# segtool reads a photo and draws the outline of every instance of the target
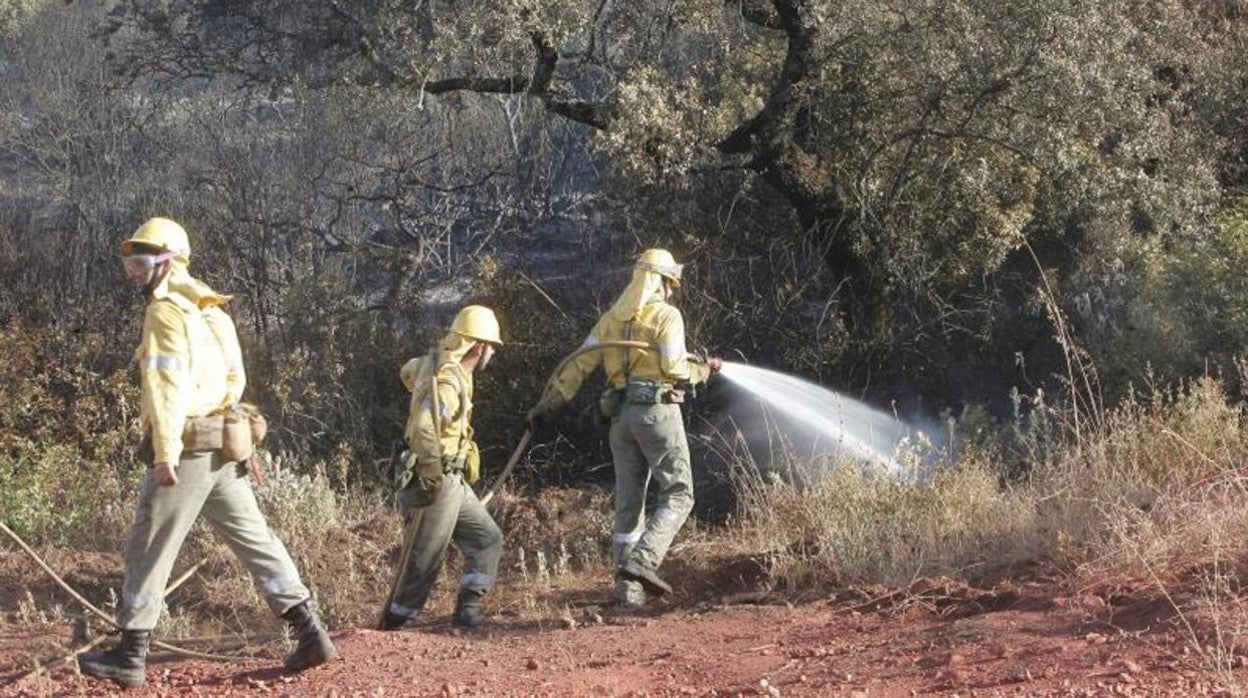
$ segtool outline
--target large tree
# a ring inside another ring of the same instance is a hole
[[[752,172],[791,203],[804,233],[826,242],[826,258],[837,273],[875,287],[923,288],[922,275],[963,279],[996,268],[1042,211],[1060,218],[1079,206],[1098,206],[1108,197],[1140,225],[1158,228],[1180,223],[1191,211],[1157,206],[1156,190],[1206,186],[1200,129],[1175,129],[1175,120],[1191,119],[1189,100],[1229,31],[1224,16],[1171,0],[1087,2],[1056,0],[1022,4],[975,0],[900,3],[817,0],[569,0],[482,2],[434,0],[139,1],[118,5],[105,32],[116,39],[118,62],[134,75],[220,80],[278,95],[285,86],[326,87],[347,84],[408,93],[416,100],[456,93],[526,94],[551,114],[600,131],[597,142],[621,167],[647,178],[677,178],[734,168]],[[1142,197],[1115,185],[1143,174]]]

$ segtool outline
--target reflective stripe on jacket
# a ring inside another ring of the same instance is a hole
[[[241,352],[233,322],[219,306],[229,298],[212,294],[201,297],[198,304],[176,291],[170,290],[148,304],[145,312],[141,342],[136,354],[141,377],[142,407],[140,416],[144,431],[151,436],[155,463],[177,464],[183,451],[182,434],[187,418],[207,415],[239,402],[246,382]]]

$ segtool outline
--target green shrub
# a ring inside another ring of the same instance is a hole
[[[0,393],[0,517],[33,544],[55,544],[113,548],[132,516],[132,496],[143,471],[135,462],[132,445],[137,442],[137,390],[120,367],[110,370],[107,359],[111,339],[99,333],[74,333],[53,329],[28,327],[19,322],[0,330],[0,385],[6,386]]]
[[[269,469],[266,485],[255,487],[256,497],[270,525],[282,538],[303,541],[312,541],[322,538],[326,532],[335,529],[340,522],[341,515],[338,498],[321,468],[313,469],[311,473],[300,473],[288,466]]]
[[[73,447],[62,445],[43,447],[31,441],[7,450],[8,454],[0,460],[0,518],[31,544],[111,549],[124,534],[132,518],[133,503],[141,471],[128,473],[107,468],[83,468],[78,463],[79,455]]]

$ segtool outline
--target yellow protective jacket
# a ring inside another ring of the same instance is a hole
[[[473,438],[471,422],[473,387],[472,375],[463,370],[461,363],[440,350],[429,355],[410,360],[401,368],[400,378],[412,394],[405,436],[409,449],[416,458],[418,475],[436,478],[443,472],[443,456],[455,460],[466,458]]]
[[[656,296],[643,305],[633,320],[625,322],[609,312],[600,319],[581,346],[591,347],[608,340],[630,340],[653,344],[657,350],[643,351],[634,349],[610,348],[587,352],[570,361],[556,378],[552,387],[567,402],[576,394],[584,380],[601,362],[611,388],[624,389],[627,374],[629,378],[658,381],[669,384],[684,382],[697,384],[706,382],[710,374],[709,366],[689,361],[686,345],[683,317],[678,309]]]
[[[158,286],[145,310],[141,342],[135,354],[141,377],[142,407],[140,417],[143,429],[151,438],[155,463],[178,464],[183,448],[182,436],[187,418],[205,416],[237,403],[241,398],[246,382],[241,353],[234,324],[221,307],[229,299],[189,276],[184,267],[175,266],[168,279]]]

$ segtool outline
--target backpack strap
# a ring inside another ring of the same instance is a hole
[[[454,361],[447,361],[436,365],[435,369],[431,372],[428,390],[430,394],[430,407],[439,449],[442,449],[442,407],[438,393],[438,378],[443,368],[450,367],[450,372],[456,383],[460,400],[460,413],[459,417],[460,439],[454,455],[455,460],[463,456],[468,438],[468,411],[465,406],[466,390],[466,384],[461,375],[462,369]],[[430,355],[431,361],[436,361],[436,348]]]
[[[450,372],[456,383],[460,400],[459,418],[460,436],[455,459],[459,459],[465,454],[466,446],[469,440],[468,433],[468,410],[465,404],[467,395],[466,383],[462,374],[463,368],[454,362],[446,362],[442,366],[451,366]]]
[[[195,378],[194,363],[196,340],[192,333],[189,316],[200,313],[198,306],[182,296],[175,294],[168,294],[156,300],[157,303],[168,303],[181,310],[181,319],[183,323],[183,328],[187,341],[186,373],[189,380],[193,382]]]

